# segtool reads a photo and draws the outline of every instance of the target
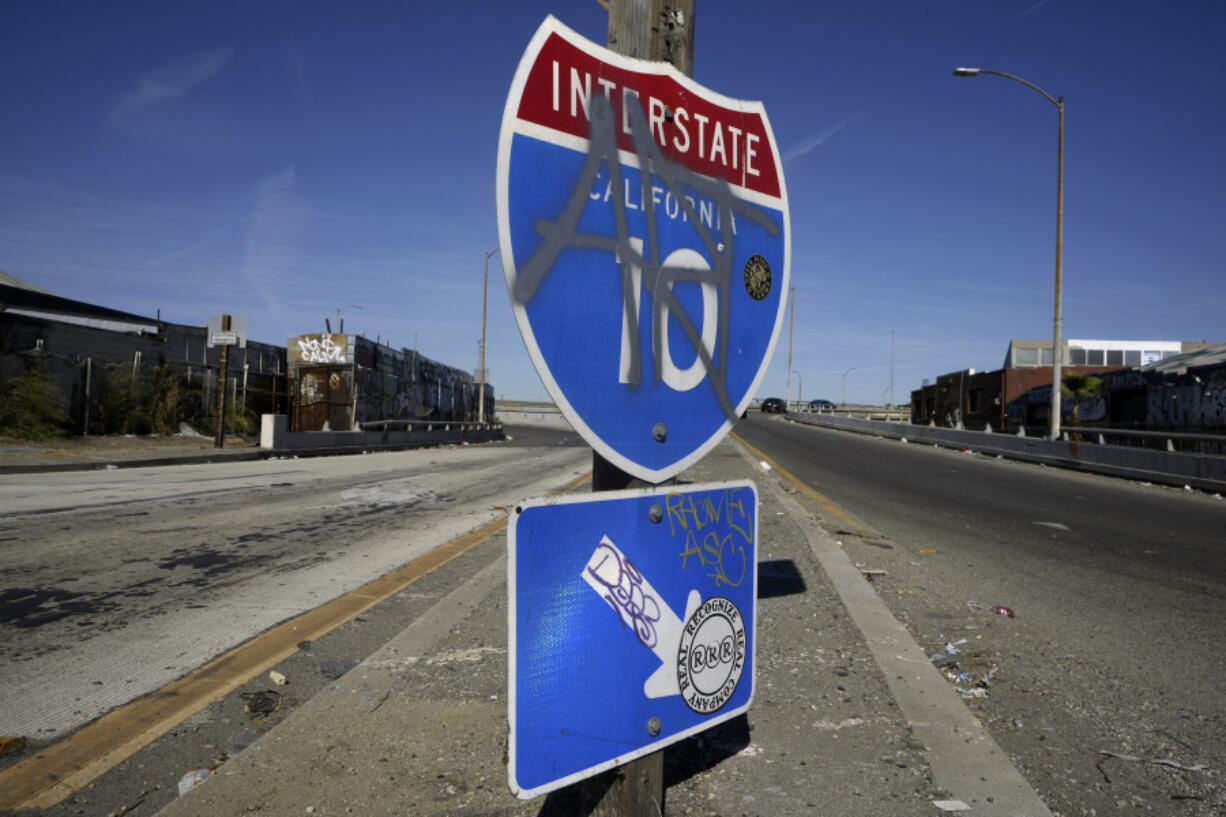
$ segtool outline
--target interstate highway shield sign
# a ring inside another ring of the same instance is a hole
[[[697,461],[722,438],[749,402],[765,372],[779,332],[789,285],[790,233],[786,191],[778,150],[762,103],[729,99],[702,87],[668,65],[626,58],[589,42],[549,16],[534,35],[517,70],[505,108],[499,146],[497,190],[500,248],[512,307],[530,357],[556,405],[590,445],[615,466],[646,481],[659,483]]]

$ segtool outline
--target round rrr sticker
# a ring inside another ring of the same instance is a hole
[[[699,606],[684,625],[678,653],[678,679],[683,699],[690,709],[701,714],[715,713],[726,704],[736,690],[745,666],[746,648],[746,634],[743,616],[733,602],[723,597],[712,597]]]

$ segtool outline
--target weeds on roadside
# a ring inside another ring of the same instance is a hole
[[[63,399],[59,391],[47,376],[40,361],[36,359],[29,363],[25,373],[9,379],[0,393],[0,436],[26,440],[40,440],[66,436],[69,419],[63,407]]]

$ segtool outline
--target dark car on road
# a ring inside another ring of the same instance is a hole
[[[767,413],[786,413],[786,407],[783,399],[775,397],[770,397],[763,400],[760,406],[761,411]]]
[[[831,401],[822,399],[816,399],[810,401],[808,405],[810,411],[814,411],[831,410],[835,408],[834,404]]]

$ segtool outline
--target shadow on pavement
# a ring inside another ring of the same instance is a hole
[[[764,599],[805,593],[807,586],[797,566],[792,560],[781,559],[777,560],[762,561],[758,563],[758,599]]]

